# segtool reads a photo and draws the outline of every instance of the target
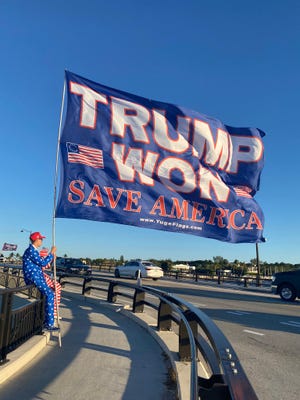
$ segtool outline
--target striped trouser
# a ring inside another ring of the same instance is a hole
[[[59,307],[61,299],[61,284],[58,282],[56,282],[56,294],[55,291],[55,285],[54,280],[49,277],[49,275],[44,272],[44,277],[47,284],[49,288],[53,289],[54,293],[54,318],[57,318],[57,308]]]
[[[26,285],[34,284],[45,297],[45,324],[49,326],[54,326],[54,295],[53,291],[47,284],[43,273],[40,268],[40,267],[36,266],[28,269],[24,269],[24,278]]]

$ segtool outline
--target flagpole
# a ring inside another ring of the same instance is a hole
[[[62,125],[63,114],[65,97],[66,85],[66,81],[64,78],[64,83],[63,90],[61,106],[59,126],[58,133],[57,145],[56,156],[55,168],[54,185],[54,197],[53,206],[52,229],[52,240],[53,246],[55,246],[56,240],[56,225],[55,214],[56,204],[57,190],[58,168],[59,155],[60,141]],[[53,266],[53,277],[54,281],[56,310],[57,325],[59,329],[58,334],[59,348],[62,344],[61,339],[61,335],[59,319],[59,308],[57,300],[57,292],[56,269],[56,257],[54,257]]]

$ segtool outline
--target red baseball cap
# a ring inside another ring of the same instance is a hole
[[[38,239],[42,239],[46,237],[44,236],[42,236],[40,232],[33,232],[30,236],[30,240],[34,241]]]

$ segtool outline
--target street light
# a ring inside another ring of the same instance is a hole
[[[256,261],[257,271],[256,282],[256,286],[261,286],[260,275],[260,267],[259,252],[258,243],[256,243]]]
[[[21,232],[28,232],[31,236],[32,231],[24,228],[23,229],[22,227]],[[30,244],[30,240],[29,238],[29,242]]]
[[[22,227],[21,232],[27,232],[31,234],[32,232],[33,231],[23,228]]]

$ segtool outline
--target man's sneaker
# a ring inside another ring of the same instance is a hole
[[[50,331],[54,332],[52,331],[59,331],[59,328],[54,326],[50,326],[46,325],[45,327],[44,325],[44,330]]]

